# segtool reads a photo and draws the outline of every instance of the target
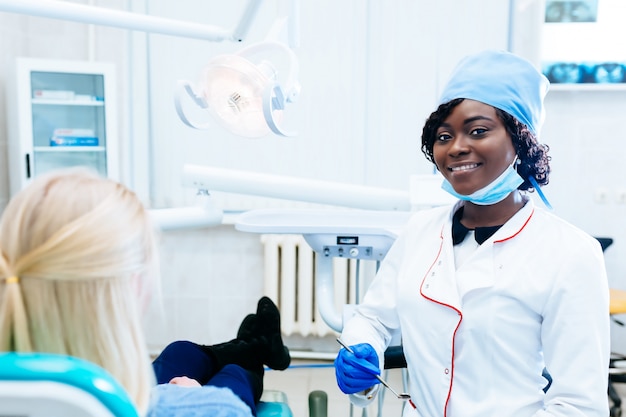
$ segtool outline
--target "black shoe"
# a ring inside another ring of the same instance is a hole
[[[259,300],[257,308],[256,319],[258,327],[259,337],[266,345],[264,363],[272,369],[281,370],[288,368],[291,360],[290,354],[288,349],[284,344],[282,339],[280,323],[280,314],[277,307],[270,298],[264,296]]]
[[[248,341],[255,337],[259,337],[257,318],[256,314],[250,314],[245,317],[240,326],[237,333],[237,339],[241,339],[247,341]]]

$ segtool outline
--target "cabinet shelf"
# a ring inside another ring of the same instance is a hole
[[[98,100],[64,100],[42,99],[32,99],[32,105],[41,105],[64,106],[104,106],[104,101]]]
[[[36,152],[105,152],[106,148],[102,146],[36,146],[32,149]]]
[[[615,83],[595,84],[559,83],[552,83],[550,86],[550,91],[577,91],[603,92],[610,91],[622,91],[622,92],[626,90],[626,83]]]

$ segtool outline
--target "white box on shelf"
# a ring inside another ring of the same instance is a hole
[[[75,97],[75,92],[68,90],[45,90],[39,89],[33,91],[33,98],[38,99],[61,100],[73,100]]]

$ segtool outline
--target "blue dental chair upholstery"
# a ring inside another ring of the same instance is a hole
[[[0,415],[30,417],[139,417],[130,399],[122,387],[104,370],[96,365],[80,359],[62,355],[32,353],[28,354],[18,353],[5,353],[0,355]]]
[[[125,391],[111,375],[99,366],[78,358],[62,355],[35,353],[0,353],[0,417],[139,417],[133,404]],[[293,417],[285,394],[278,391],[265,390],[257,409],[257,417]]]
[[[287,403],[287,397],[282,391],[264,390],[260,401],[257,407],[257,417],[294,417]]]

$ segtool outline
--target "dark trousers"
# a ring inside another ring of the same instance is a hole
[[[187,341],[177,341],[168,345],[154,361],[153,366],[158,384],[167,384],[174,377],[185,376],[196,380],[202,385],[228,388],[250,407],[252,414],[256,416],[256,404],[253,386],[254,382],[248,371],[238,365],[228,364],[219,370],[213,357],[205,353],[197,344]]]

